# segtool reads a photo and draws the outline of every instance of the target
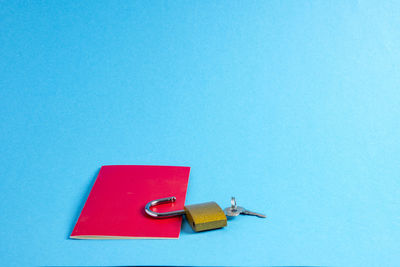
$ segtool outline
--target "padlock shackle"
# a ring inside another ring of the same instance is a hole
[[[164,213],[157,212],[150,210],[150,206],[151,207],[162,204],[168,203],[172,203],[176,201],[176,197],[172,196],[174,197],[163,198],[151,201],[145,205],[145,212],[150,216],[156,218],[162,219],[163,218],[168,218],[178,216],[185,215],[185,211],[184,210],[180,210],[168,212],[162,212]]]

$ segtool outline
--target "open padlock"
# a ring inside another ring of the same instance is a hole
[[[150,206],[151,207],[161,204],[175,202],[176,198],[174,197],[169,197],[152,201],[148,203],[145,207],[145,212],[152,217],[157,218],[166,218],[178,216],[186,215],[188,221],[193,230],[197,232],[202,231],[210,230],[220,228],[227,226],[227,218],[224,212],[217,203],[213,202],[209,202],[198,204],[184,206],[184,210],[180,210],[168,212],[161,213],[150,210]]]
[[[233,196],[231,200],[231,207],[229,207],[224,210],[215,202],[209,202],[185,206],[184,210],[180,210],[161,213],[150,210],[151,207],[161,204],[170,203],[175,202],[176,198],[174,197],[168,197],[149,202],[145,207],[145,212],[150,216],[156,218],[168,218],[170,217],[186,215],[188,221],[190,225],[195,232],[203,231],[221,228],[227,226],[227,217],[235,217],[239,215],[253,215],[264,219],[266,216],[262,214],[250,211],[242,207],[236,205],[236,201]]]

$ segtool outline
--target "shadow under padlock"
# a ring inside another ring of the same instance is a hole
[[[209,202],[184,206],[184,210],[180,210],[167,212],[161,212],[163,213],[152,211],[150,208],[161,204],[172,203],[176,201],[176,197],[168,197],[165,198],[154,200],[148,203],[145,207],[145,212],[150,216],[154,218],[160,219],[186,215],[189,224],[195,232],[211,230],[221,228],[227,226],[227,218],[233,218],[239,215],[251,215],[263,218],[267,218],[263,214],[252,212],[236,205],[235,197],[232,197],[231,202],[231,206],[222,210],[220,206],[215,202]]]

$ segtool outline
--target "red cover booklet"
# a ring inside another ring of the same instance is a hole
[[[157,219],[147,216],[144,210],[145,205],[153,200],[172,196],[176,196],[176,202],[157,206],[153,208],[154,211],[161,212],[183,209],[187,190],[190,167],[160,166],[122,165],[102,166],[100,171],[70,237],[78,239],[107,239],[168,238],[179,238],[182,216],[163,219]]]

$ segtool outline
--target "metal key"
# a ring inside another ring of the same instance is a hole
[[[267,217],[263,214],[258,213],[247,210],[244,208],[240,206],[237,206],[236,202],[235,197],[232,197],[231,200],[231,207],[225,208],[224,211],[227,217],[235,217],[241,214],[244,215],[249,215],[256,216],[261,218],[265,218]]]

